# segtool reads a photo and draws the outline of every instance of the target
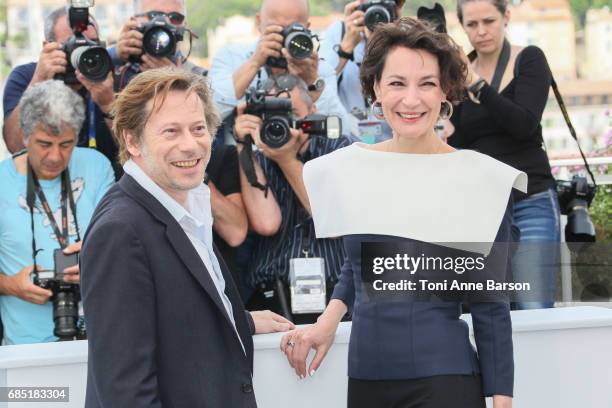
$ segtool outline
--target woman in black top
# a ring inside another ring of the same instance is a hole
[[[543,52],[538,47],[530,46],[523,48],[510,45],[504,35],[509,19],[506,0],[459,0],[457,4],[458,17],[474,49],[470,56],[468,83],[468,98],[456,108],[451,120],[454,130],[448,140],[449,144],[455,147],[475,150],[489,155],[526,173],[529,179],[527,195],[515,190],[514,221],[521,231],[521,244],[512,262],[514,279],[518,282],[530,282],[533,291],[516,294],[516,307],[520,309],[549,307],[553,306],[559,251],[559,210],[554,182],[546,153],[543,148],[542,130],[540,122],[548,97],[552,75]]]

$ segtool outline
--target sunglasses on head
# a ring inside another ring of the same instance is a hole
[[[167,17],[171,24],[175,25],[179,25],[184,22],[185,16],[178,12],[173,12],[167,13],[160,11],[153,10],[145,13],[136,14],[135,17],[142,17],[146,16],[151,20],[161,16]]]
[[[284,91],[290,91],[298,85],[298,81],[294,76],[290,75],[279,75],[277,76],[269,77],[261,84],[260,88],[264,90],[268,94],[275,90],[282,93]]]

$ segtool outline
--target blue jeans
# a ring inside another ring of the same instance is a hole
[[[516,292],[515,302],[515,309],[532,309],[553,307],[560,261],[560,212],[556,190],[551,189],[535,194],[514,204],[514,224],[520,229],[521,236],[517,250],[512,259],[512,271],[515,282],[530,282],[532,290],[528,292]]]

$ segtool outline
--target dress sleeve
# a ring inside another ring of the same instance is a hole
[[[484,393],[488,397],[494,395],[513,396],[514,370],[512,330],[509,302],[504,298],[497,297],[494,301],[488,301],[470,302],[470,307]],[[508,258],[511,254],[509,244],[513,241],[512,230],[512,199],[510,199],[495,242],[499,245],[498,260],[491,263],[501,270],[488,270],[487,274],[494,274],[503,279],[507,274]]]
[[[480,104],[495,118],[498,123],[509,135],[518,140],[527,140],[535,135],[541,119],[547,101],[552,80],[552,74],[544,54],[538,47],[530,46],[521,51],[518,57],[519,61],[515,78],[514,97],[510,99],[502,96],[494,89],[487,84],[481,89]]]
[[[331,299],[337,299],[346,304],[349,313],[352,313],[353,306],[355,298],[355,292],[353,272],[352,265],[349,256],[347,255],[342,266],[339,280],[335,286]]]

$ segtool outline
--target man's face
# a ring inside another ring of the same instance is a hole
[[[164,12],[167,15],[172,15],[172,13],[180,13],[184,18],[186,11],[184,2],[179,0],[143,0],[141,3],[141,9],[138,14],[142,14],[154,11]],[[180,22],[175,19],[166,18],[168,22],[178,27],[184,25],[185,21]],[[140,18],[141,23],[151,20],[146,15],[138,18]]]
[[[34,172],[39,179],[50,180],[59,176],[67,167],[76,143],[76,136],[73,130],[67,128],[63,129],[60,135],[51,135],[38,127],[29,138],[26,147],[28,151],[28,159],[32,166]]]
[[[211,149],[211,135],[207,127],[203,103],[196,93],[187,94],[183,91],[171,91],[167,95],[165,100],[161,106],[153,106],[153,100],[147,103],[147,111],[154,109],[144,128],[139,144],[131,135],[127,135],[128,150],[133,159],[150,178],[172,197],[180,203],[184,202],[188,191],[203,183],[205,169],[209,161]]]
[[[302,119],[308,115],[315,113],[315,109],[314,104],[311,103],[309,107],[309,105],[301,91],[296,87],[290,93],[291,100],[292,104],[293,113],[297,119]]]
[[[279,25],[283,27],[286,27],[295,22],[299,22],[308,27],[309,23],[308,22],[309,16],[306,1],[302,0],[266,0],[263,5],[261,11],[257,15],[257,23],[260,33],[264,32],[265,28],[270,25]]]

